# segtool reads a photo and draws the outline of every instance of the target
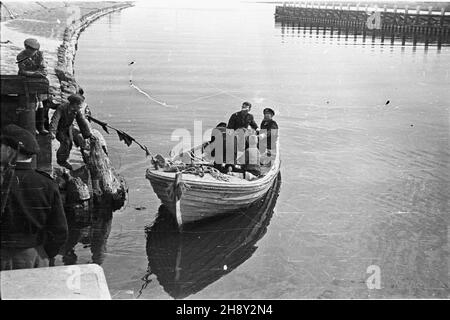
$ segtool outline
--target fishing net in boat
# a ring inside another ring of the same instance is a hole
[[[210,174],[214,178],[221,181],[230,181],[230,176],[222,173],[217,169],[213,167],[208,163],[185,163],[181,161],[174,161],[167,159],[162,156],[158,154],[152,158],[152,163],[157,170],[160,169],[166,172],[181,172],[181,173],[197,175],[202,177],[206,174]]]
[[[221,181],[230,181],[230,176],[227,175],[222,173],[218,170],[217,169],[210,166],[200,165],[193,165],[181,171],[183,173],[198,175],[202,177],[207,173],[208,173],[214,178]]]

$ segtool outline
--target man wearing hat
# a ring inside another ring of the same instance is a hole
[[[25,50],[21,51],[17,56],[17,61],[19,69],[18,74],[23,76],[30,77],[46,77],[47,73],[45,61],[42,53],[40,50],[40,44],[36,39],[30,38],[24,41]]]
[[[56,155],[57,163],[61,166],[68,168],[67,169],[72,170],[72,166],[68,162],[68,161],[73,144],[73,122],[76,120],[83,138],[86,139],[91,137],[92,135],[88,122],[81,111],[84,104],[84,98],[76,93],[68,97],[69,102],[58,106],[51,120],[49,128],[52,139],[56,138],[61,143]]]
[[[260,140],[267,138],[267,142],[266,145],[269,155],[274,146],[272,146],[272,142],[275,143],[277,138],[278,132],[278,124],[272,119],[275,114],[274,110],[270,108],[265,108],[263,111],[264,118],[261,123],[261,130],[259,136]],[[264,143],[261,146],[261,152],[265,152]]]
[[[29,38],[24,41],[25,50],[21,51],[17,56],[17,61],[19,70],[17,74],[27,77],[42,78],[46,78],[47,74],[46,64],[41,51],[39,51],[40,45],[37,39]],[[37,101],[36,120],[36,128],[39,134],[48,134],[48,131],[44,129],[45,117],[45,112],[48,112],[48,109],[44,109],[42,101],[46,100],[48,98],[47,95],[41,95],[38,97],[36,97]]]
[[[231,115],[226,129],[230,129],[237,130],[242,128],[247,129],[248,127],[249,126],[255,130],[259,129],[254,119],[253,115],[248,112],[251,110],[251,103],[245,101],[242,105],[241,110]]]
[[[2,207],[0,220],[1,234],[1,245],[0,249],[1,255],[1,270],[6,270],[41,267],[48,267],[49,259],[55,257],[65,242],[68,234],[66,218],[58,186],[47,174],[32,169],[32,156],[39,152],[39,146],[32,133],[16,125],[12,124],[5,126],[0,135],[1,145]]]

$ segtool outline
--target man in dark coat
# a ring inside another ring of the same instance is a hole
[[[263,110],[264,118],[260,127],[261,129],[259,135],[259,139],[265,141],[261,145],[260,152],[264,152],[267,148],[268,152],[269,157],[271,152],[275,146],[272,144],[275,144],[278,136],[278,124],[272,119],[275,114],[274,110],[270,108],[266,108]]]
[[[32,169],[32,155],[39,153],[39,147],[35,138],[31,133],[24,129],[15,125],[8,125],[2,131],[1,138],[2,196],[2,209],[0,221],[1,231],[1,270],[6,270],[41,267],[48,267],[50,258],[54,258],[66,241],[68,230],[65,214],[58,186],[48,174]]]
[[[258,127],[254,119],[253,115],[248,112],[251,110],[251,103],[245,101],[242,105],[241,111],[239,111],[231,115],[226,129],[230,129],[237,130],[242,128],[247,130],[249,126],[253,129],[257,131]]]
[[[84,103],[84,98],[76,93],[68,97],[69,103],[59,105],[51,120],[50,127],[50,132],[52,139],[56,138],[60,142],[60,146],[57,152],[56,156],[58,164],[72,171],[72,167],[68,162],[68,161],[73,144],[74,135],[73,134],[73,126],[74,120],[76,120],[82,134],[83,138],[87,139],[92,136],[89,125],[81,110]]]

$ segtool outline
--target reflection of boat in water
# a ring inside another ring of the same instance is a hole
[[[149,273],[155,274],[159,282],[167,293],[176,299],[182,299],[198,292],[228,273],[250,258],[257,248],[255,245],[264,235],[270,222],[279,192],[281,181],[280,173],[266,195],[260,200],[245,210],[238,211],[234,214],[216,220],[194,225],[189,229],[185,229],[180,234],[175,218],[165,212],[166,208],[162,205],[159,209],[159,214],[154,224],[147,230],[147,252],[149,263]]]

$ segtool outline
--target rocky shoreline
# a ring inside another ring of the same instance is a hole
[[[78,39],[81,33],[93,22],[103,16],[132,6],[131,2],[123,4],[119,4],[111,7],[100,9],[82,16],[79,20],[65,29],[63,39],[63,43],[57,48],[57,63],[54,69],[60,84],[60,89],[61,97],[64,101],[70,94],[76,93],[78,86],[74,77],[74,65],[77,48]]]

